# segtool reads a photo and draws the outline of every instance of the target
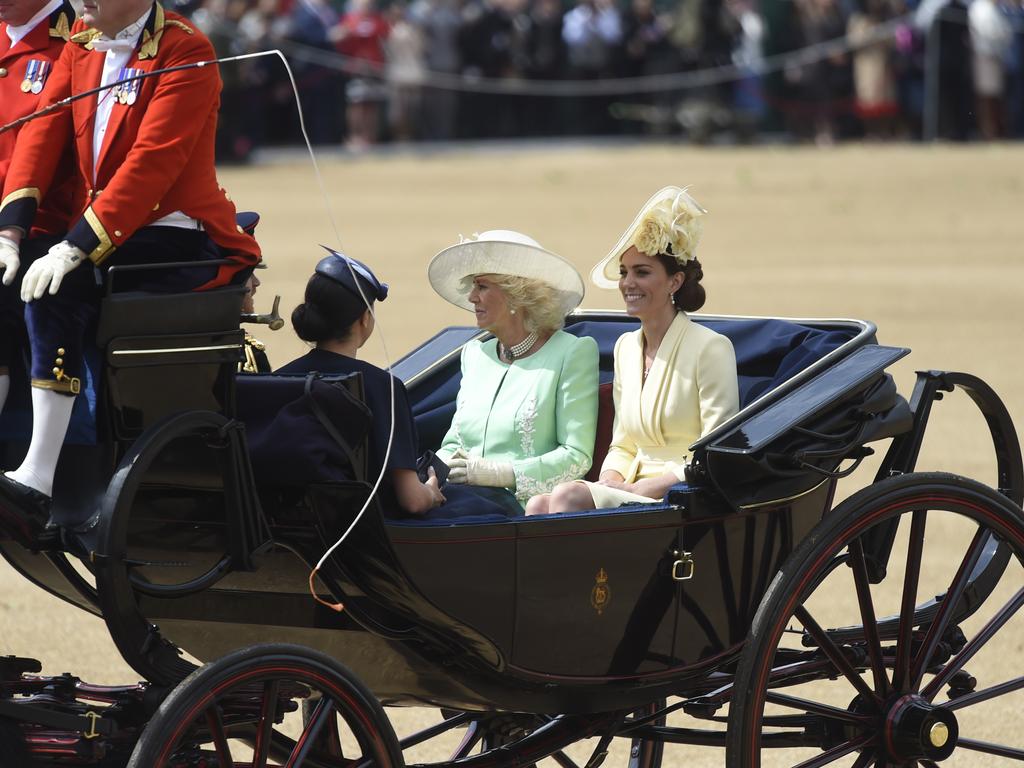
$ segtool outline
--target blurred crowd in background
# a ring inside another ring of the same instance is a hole
[[[188,15],[211,37],[221,57],[280,47],[292,64],[311,141],[320,145],[344,145],[356,150],[380,143],[558,136],[677,135],[695,141],[755,141],[761,136],[826,145],[847,139],[988,140],[1024,137],[1024,0],[382,0],[227,0],[183,0],[175,9]],[[276,58],[267,57],[223,65],[222,161],[244,161],[254,148],[302,141],[289,76]]]

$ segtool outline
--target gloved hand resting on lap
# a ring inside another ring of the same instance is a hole
[[[457,450],[447,462],[451,470],[448,477],[448,482],[481,486],[498,487],[513,489],[515,485],[515,478],[512,463],[505,461],[496,461],[467,455],[461,450]]]
[[[51,296],[56,294],[65,275],[82,264],[86,259],[86,255],[82,250],[65,240],[51,247],[49,251],[30,266],[23,279],[21,293],[22,300],[27,303],[40,298],[48,291]]]

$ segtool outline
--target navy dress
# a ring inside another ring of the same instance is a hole
[[[373,415],[368,442],[370,479],[375,480],[385,463],[390,426],[391,398],[391,376],[383,369],[361,360],[325,350],[314,349],[305,355],[277,369],[276,374],[307,374],[313,372],[328,374],[362,374],[366,404]],[[383,482],[378,492],[385,515],[390,518],[436,520],[483,516],[507,517],[508,513],[503,507],[479,495],[470,487],[458,485],[446,485],[442,491],[448,502],[422,515],[412,515],[402,510],[390,482]],[[416,470],[418,442],[416,428],[404,383],[394,378],[394,428],[390,453],[387,457],[386,470]]]

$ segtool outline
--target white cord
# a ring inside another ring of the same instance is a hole
[[[392,448],[396,418],[395,409],[395,384],[394,375],[390,373],[391,361],[384,333],[377,321],[373,304],[364,292],[360,280],[350,264],[346,262],[355,285],[374,322],[374,327],[380,339],[386,367],[389,373],[390,393],[390,420],[387,444],[380,471],[364,504],[343,534],[323,555],[313,570],[314,575],[324,563],[346,539],[363,516],[376,495],[385,475]],[[301,132],[309,154],[320,191],[338,246],[338,251],[343,252],[340,233],[314,151],[305,124],[299,91],[292,71],[287,59],[280,49],[241,55],[220,60],[224,62],[271,55],[278,56],[286,69],[295,98],[299,119]]]

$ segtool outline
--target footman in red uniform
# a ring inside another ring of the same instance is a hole
[[[49,96],[52,65],[59,57],[75,20],[75,11],[66,0],[0,0],[0,125],[6,125],[34,112],[41,101]],[[17,349],[24,339],[23,306],[20,297],[19,264],[13,262],[7,270],[5,257],[20,260],[11,243],[0,244],[0,356],[0,412],[4,407],[10,387],[10,367]],[[70,163],[65,155],[63,169],[59,170],[56,178],[64,181],[53,186],[35,219],[33,231],[38,235],[63,233],[67,228],[70,203]],[[4,184],[14,151],[18,130],[12,129],[0,134],[0,189]]]
[[[33,434],[28,454],[19,469],[0,477],[0,498],[44,508],[51,494],[54,470],[81,379],[83,330],[95,315],[104,272],[111,265],[226,259],[228,264],[173,270],[145,271],[119,276],[114,289],[171,292],[209,289],[244,279],[260,257],[256,241],[236,227],[234,206],[217,181],[214,164],[214,143],[221,82],[215,65],[161,74],[112,87],[28,124],[19,136],[0,205],[0,236],[7,238],[0,257],[17,269],[18,249],[57,173],[61,147],[72,146],[75,161],[73,213],[67,233],[24,271],[21,290],[32,349]],[[83,18],[71,30],[70,41],[48,75],[48,103],[141,73],[214,59],[210,42],[186,20],[150,0],[85,0]]]

